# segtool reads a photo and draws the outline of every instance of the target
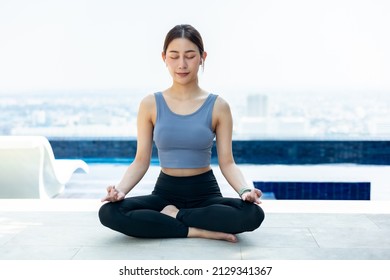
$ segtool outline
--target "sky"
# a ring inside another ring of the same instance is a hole
[[[203,73],[199,73],[201,87],[214,91],[311,90],[352,90],[361,89],[390,91],[390,0],[199,0],[195,1],[169,0],[0,0],[0,93],[9,92],[51,90],[92,90],[139,89],[147,91],[164,89],[170,85],[170,77],[161,58],[162,45],[167,32],[176,24],[187,23],[198,29],[202,35],[208,55]]]

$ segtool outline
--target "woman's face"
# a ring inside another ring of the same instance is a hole
[[[206,55],[205,51],[202,58],[197,46],[189,40],[184,38],[178,38],[173,40],[172,40],[167,49],[165,54],[162,54],[163,58],[172,77],[175,82],[182,84],[187,84],[196,80],[199,68]]]

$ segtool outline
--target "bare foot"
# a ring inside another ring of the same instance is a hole
[[[238,241],[237,237],[233,234],[226,233],[213,231],[190,227],[189,230],[187,238],[188,237],[194,237],[210,239],[223,240],[228,241],[234,243],[238,242]]]
[[[238,241],[237,237],[233,234],[226,233],[201,229],[192,227],[190,227],[188,233],[187,237],[198,238],[202,238],[219,240],[223,240],[235,243]],[[167,206],[163,208],[160,212],[161,213],[167,215],[171,217],[176,218],[179,209],[173,205],[167,205]]]
[[[179,210],[173,205],[167,205],[164,209],[160,211],[160,213],[170,216],[174,218],[176,218],[177,214]]]

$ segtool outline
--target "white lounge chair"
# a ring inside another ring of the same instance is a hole
[[[61,193],[64,189],[66,184],[77,169],[89,173],[89,166],[82,160],[63,160],[55,159],[52,148],[47,138],[40,136],[0,136],[0,198],[52,198]]]

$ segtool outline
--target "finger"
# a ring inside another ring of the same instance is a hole
[[[258,197],[262,196],[262,194],[261,190],[257,189],[254,189],[256,195],[260,196]]]
[[[118,194],[118,196],[117,200],[120,201],[118,200],[123,200],[125,196],[123,193],[119,193],[121,194]]]
[[[112,196],[116,196],[118,192],[117,188],[116,190],[115,187],[112,187],[110,191],[109,190],[109,195]]]
[[[111,197],[115,195],[116,192],[114,191],[116,190],[110,189],[107,196]]]
[[[259,196],[259,190],[255,190],[254,192],[247,196],[247,200],[256,204],[261,204],[261,200],[260,199],[261,195],[261,191]]]
[[[256,196],[250,193],[247,193],[243,198],[244,201],[251,202],[255,202],[256,200]]]
[[[112,202],[113,198],[115,195],[115,191],[114,186],[108,186],[107,189],[107,195],[103,198],[100,200],[103,202],[107,201]]]

